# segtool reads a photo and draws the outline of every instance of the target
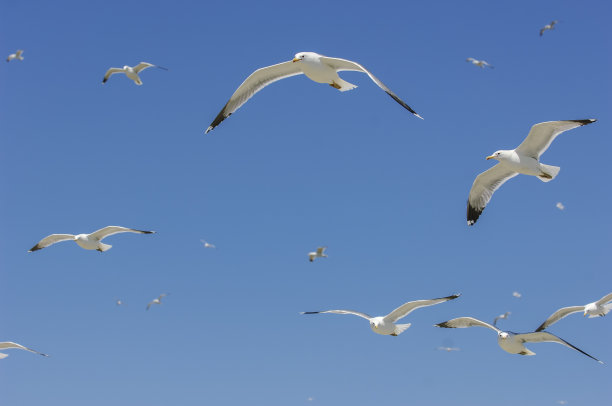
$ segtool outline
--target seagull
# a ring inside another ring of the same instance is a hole
[[[512,312],[507,312],[505,313],[500,315],[496,317],[495,318],[493,322],[493,326],[496,326],[497,321],[500,319],[507,319],[507,318],[511,313]]]
[[[164,70],[168,70],[167,68],[155,65],[145,62],[140,62],[139,64],[133,67],[127,66],[127,65],[122,68],[110,68],[106,73],[102,82],[103,84],[106,83],[110,76],[116,73],[125,73],[128,78],[132,80],[138,85],[142,85],[143,83],[138,75],[141,71],[150,67],[155,67]]]
[[[117,306],[122,305],[123,305],[123,303],[119,298],[117,301],[116,299],[116,304]]]
[[[487,62],[483,60],[476,60],[475,58],[471,58],[471,57],[466,59],[467,62],[471,62],[473,65],[478,66],[482,68],[488,67],[491,68],[495,68]]]
[[[146,308],[146,310],[149,310],[152,305],[155,304],[159,304],[163,303],[161,301],[162,298],[168,295],[169,294],[163,293],[156,298],[149,302]]]
[[[555,20],[550,23],[551,24],[546,25],[542,28],[540,30],[540,36],[543,36],[543,33],[548,30],[553,30],[556,23],[558,23],[558,20]]]
[[[467,209],[467,220],[468,226],[475,224],[496,190],[504,183],[520,173],[535,176],[543,182],[549,182],[556,177],[560,169],[559,167],[541,164],[539,160],[542,153],[543,154],[558,135],[568,130],[595,122],[595,119],[555,121],[538,123],[534,125],[527,136],[521,144],[513,150],[500,150],[487,157],[486,160],[493,159],[499,161],[499,163],[476,177],[469,194]]]
[[[386,335],[397,336],[411,326],[411,323],[405,324],[396,324],[394,323],[403,318],[416,309],[437,304],[458,298],[461,294],[455,294],[450,296],[428,300],[419,300],[406,303],[394,310],[386,316],[373,317],[363,313],[351,310],[333,310],[309,312],[303,312],[300,314],[317,314],[322,313],[351,314],[364,318],[369,321],[371,329],[377,334]]]
[[[460,349],[456,347],[445,347],[441,346],[441,347],[436,348],[441,351],[445,351],[450,352],[455,351],[459,351]]]
[[[512,294],[513,296],[517,298],[521,298],[522,296],[522,294],[518,292],[514,291]]]
[[[216,248],[216,246],[212,244],[211,244],[206,241],[202,239],[200,240],[204,247],[207,248]]]
[[[293,60],[258,69],[249,76],[234,93],[226,104],[204,133],[209,132],[217,126],[245,103],[256,93],[268,85],[279,80],[293,76],[303,74],[315,82],[327,84],[342,92],[356,88],[356,85],[346,82],[338,76],[338,71],[356,71],[365,73],[383,90],[397,102],[417,117],[423,119],[418,114],[383,83],[364,67],[356,62],[344,59],[328,57],[312,52],[301,52],[296,54]]]
[[[524,343],[537,342],[556,342],[578,351],[602,364],[604,363],[560,338],[550,333],[546,332],[515,333],[508,331],[502,331],[487,323],[471,317],[460,317],[434,325],[437,327],[448,328],[486,327],[496,331],[498,336],[498,345],[505,351],[512,354],[529,355],[536,355],[524,346]]]
[[[14,349],[12,348],[20,349],[32,352],[43,356],[48,357],[48,355],[29,348],[13,342],[0,342],[0,349]],[[9,354],[0,353],[0,359],[6,358]]]
[[[565,206],[560,202],[559,201],[556,205],[556,207],[560,210],[564,210],[565,208]]]
[[[20,60],[20,61],[24,59],[23,55],[22,57],[23,50],[17,50],[16,53],[11,54],[7,57],[6,62],[10,62],[11,60],[16,59]]]
[[[321,247],[318,247],[316,251],[312,252],[309,252],[308,257],[309,255],[309,261],[312,262],[317,258],[327,258],[328,256],[323,252],[328,248],[325,246]]]
[[[562,308],[553,313],[548,319],[539,326],[535,331],[538,332],[545,329],[551,325],[571,314],[579,312],[583,312],[583,316],[589,316],[589,318],[600,317],[604,316],[612,310],[612,294],[611,292],[597,301],[581,306],[574,306]]]
[[[128,232],[134,233],[147,234],[155,233],[155,231],[146,231],[133,229],[117,226],[108,226],[89,234],[80,234],[76,235],[68,234],[53,234],[44,238],[27,252],[33,252],[62,241],[73,240],[81,247],[87,250],[96,250],[102,252],[109,250],[113,246],[111,245],[103,244],[101,241],[105,238],[111,235]]]

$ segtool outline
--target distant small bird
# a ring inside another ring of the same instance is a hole
[[[307,401],[308,399],[308,401],[312,401],[315,399],[312,397],[308,397]]]
[[[460,351],[460,348],[454,347],[445,347],[441,346],[441,347],[436,348],[441,351],[445,351],[449,352],[456,351]]]
[[[6,62],[9,62],[14,59],[22,60],[25,58],[22,56],[23,50],[17,50],[17,52],[9,55],[6,60]]]
[[[0,342],[0,349],[19,349],[24,350],[38,354],[43,356],[48,357],[48,355],[37,351],[32,349],[13,342]],[[0,353],[0,359],[6,358],[9,354]]]
[[[309,261],[312,262],[317,258],[327,258],[328,256],[323,252],[328,248],[325,246],[321,247],[318,247],[316,251],[314,252],[309,252],[308,257],[309,255]]]
[[[549,24],[540,29],[540,36],[543,36],[543,33],[548,30],[553,30],[555,26],[558,22],[558,20],[554,20]]]
[[[134,67],[127,66],[127,65],[122,68],[110,68],[106,73],[102,82],[102,83],[106,83],[110,76],[116,73],[124,73],[128,78],[132,80],[138,85],[142,85],[143,83],[138,75],[141,71],[150,67],[155,67],[164,70],[168,70],[167,68],[155,65],[146,62],[142,62]]]
[[[207,248],[216,248],[216,246],[202,239],[200,240],[204,247]]]
[[[516,292],[516,291],[512,293],[513,296],[517,298],[521,298],[522,296],[522,294],[518,292]]]
[[[556,207],[560,210],[564,210],[565,208],[565,206],[560,202],[559,201],[556,205]]]
[[[507,312],[505,313],[500,315],[494,318],[493,326],[496,326],[497,321],[500,319],[507,319],[507,318],[511,313],[512,312]]]
[[[155,304],[159,304],[163,303],[161,301],[162,298],[168,295],[169,294],[163,293],[156,298],[149,302],[146,308],[146,310],[149,310],[152,305]]]
[[[39,242],[27,252],[33,252],[44,248],[59,242],[73,240],[81,247],[87,250],[96,250],[102,252],[109,250],[113,246],[100,242],[105,238],[115,234],[128,232],[132,233],[149,234],[155,233],[155,231],[146,231],[133,229],[117,226],[108,226],[89,234],[80,234],[76,235],[68,234],[53,234],[46,237]]]
[[[123,305],[123,302],[122,301],[118,299],[117,301],[116,299],[116,305],[119,306],[119,305]]]
[[[541,331],[560,320],[571,314],[579,312],[583,312],[583,316],[589,316],[589,318],[600,317],[604,316],[612,310],[612,294],[611,292],[597,301],[581,306],[574,306],[562,308],[553,313],[548,319],[537,328],[536,331]]]
[[[564,400],[560,400],[556,402],[559,403],[557,404],[564,405],[568,403],[568,402]]]
[[[488,67],[490,68],[494,68],[494,67],[484,60],[476,60],[475,58],[471,58],[471,57],[466,59],[467,62],[471,62],[473,65],[478,66],[482,68]]]

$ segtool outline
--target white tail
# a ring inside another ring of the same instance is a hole
[[[105,244],[100,242],[97,250],[103,252],[108,250],[112,248],[112,245]]]
[[[538,176],[539,179],[544,182],[548,182],[554,179],[558,174],[560,170],[560,167],[548,165],[540,164],[540,167],[544,175],[540,176]]]
[[[403,332],[411,326],[411,323],[407,323],[409,324],[397,324],[395,327],[394,334],[397,335],[401,334]]]
[[[341,79],[337,79],[333,81],[342,88],[339,89],[342,92],[348,91],[353,89],[357,87],[357,85],[352,84]]]

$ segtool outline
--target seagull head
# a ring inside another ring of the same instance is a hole
[[[296,54],[295,53],[294,60],[293,58],[292,62],[299,62],[305,59],[306,54],[305,52],[301,52]]]
[[[509,334],[506,332],[499,332],[498,335],[500,339],[505,340],[508,338]]]
[[[504,158],[505,156],[506,151],[505,151],[500,150],[495,152],[491,155],[486,157],[486,160],[494,159],[499,161],[500,160]]]
[[[371,321],[370,324],[372,329],[378,329],[378,322],[374,321]]]

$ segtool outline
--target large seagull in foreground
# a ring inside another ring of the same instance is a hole
[[[37,351],[32,349],[13,342],[0,342],[0,349],[19,349],[24,350],[41,355],[47,357],[48,357],[48,355]],[[6,358],[9,354],[0,353],[0,359]]]
[[[581,306],[573,306],[562,308],[556,311],[544,322],[535,331],[541,331],[560,320],[571,314],[579,312],[583,312],[583,316],[589,316],[589,318],[600,317],[604,316],[612,310],[612,294],[611,292],[597,301]]]
[[[338,71],[356,71],[365,73],[382,89],[397,102],[416,116],[422,119],[418,114],[383,83],[370,72],[358,63],[344,59],[328,57],[312,52],[301,52],[296,54],[294,60],[258,69],[249,76],[234,93],[218,115],[207,129],[205,133],[209,132],[217,126],[245,103],[256,93],[268,85],[282,79],[293,76],[303,74],[315,82],[328,84],[342,92],[356,88],[357,86],[345,81],[338,76]]]
[[[467,208],[467,222],[469,226],[475,224],[496,190],[508,180],[520,174],[532,175],[544,182],[548,182],[554,179],[560,171],[560,167],[546,165],[539,162],[540,156],[544,153],[559,134],[577,127],[593,123],[597,119],[586,119],[582,120],[573,120],[544,122],[534,125],[525,139],[518,147],[512,150],[500,150],[487,157],[486,160],[493,159],[499,161],[499,163],[476,177],[469,194]]]
[[[154,231],[146,231],[116,226],[108,226],[89,234],[80,234],[76,235],[68,234],[53,234],[46,237],[39,242],[27,252],[36,251],[62,241],[74,241],[82,248],[89,250],[96,250],[102,252],[109,250],[113,246],[100,242],[107,237],[116,234],[130,232],[128,233],[151,234],[156,232]]]

